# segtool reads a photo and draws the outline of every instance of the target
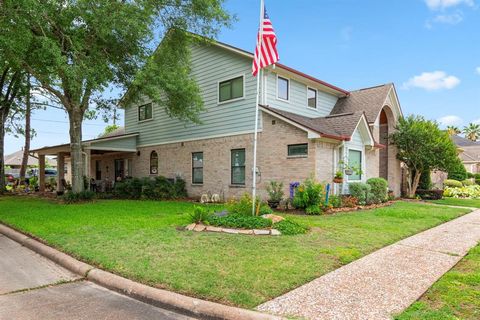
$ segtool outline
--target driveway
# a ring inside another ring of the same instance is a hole
[[[128,319],[155,319],[170,320],[177,319],[181,320],[194,319],[167,310],[161,309],[111,291],[85,280],[4,236],[0,234],[0,320],[13,319],[23,320],[38,319],[89,319],[113,319],[117,320]]]

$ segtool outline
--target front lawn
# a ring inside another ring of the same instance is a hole
[[[448,198],[443,198],[442,200],[438,200],[430,201],[428,202],[444,205],[460,206],[467,207],[480,208],[480,199],[468,199]]]
[[[193,204],[185,202],[167,202],[106,200],[88,204],[65,205],[29,197],[2,197],[0,201],[0,220],[44,240],[50,244],[85,261],[135,280],[151,285],[197,297],[234,305],[251,308],[286,292],[371,252],[399,240],[457,217],[469,210],[426,205],[419,203],[397,203],[392,206],[368,211],[338,214],[331,216],[290,216],[295,221],[312,228],[308,234],[293,236],[268,237],[180,231],[176,228],[188,224],[188,213],[193,211]]]
[[[397,320],[432,319],[438,320],[457,319],[480,319],[480,246],[477,246],[455,267],[449,272],[444,275],[437,283],[433,285],[421,299],[415,303],[402,314],[396,318]]]

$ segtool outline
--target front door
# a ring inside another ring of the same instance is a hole
[[[115,159],[115,181],[119,181],[123,180],[125,176],[124,165],[124,159]]]

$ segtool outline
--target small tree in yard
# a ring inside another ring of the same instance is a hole
[[[397,158],[407,166],[408,173],[407,177],[408,183],[408,196],[413,198],[419,185],[422,173],[434,170],[448,171],[452,167],[457,165],[459,161],[457,149],[447,132],[440,130],[437,123],[432,121],[427,120],[420,116],[408,116],[410,117],[400,119],[397,125],[396,130],[390,137],[391,141],[398,149]]]
[[[134,87],[124,100],[131,101],[142,96],[150,99],[164,108],[169,115],[184,120],[198,121],[197,113],[203,108],[198,86],[190,76],[188,40],[181,32],[170,32],[162,44],[162,52],[157,59],[165,64],[152,67],[152,54],[154,32],[159,33],[163,30],[191,30],[206,36],[214,36],[220,27],[229,23],[231,17],[222,9],[223,0],[195,0],[175,1],[153,0],[124,1],[96,0],[47,1],[31,0],[2,0],[0,4],[0,30],[1,50],[5,51],[9,59],[32,75],[42,87],[58,99],[68,115],[72,166],[72,191],[77,192],[83,191],[82,122],[85,116],[90,114],[91,102],[102,96],[107,87],[112,86],[122,89]],[[18,47],[27,49],[28,55],[17,55]]]

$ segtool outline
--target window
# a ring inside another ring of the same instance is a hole
[[[102,180],[101,166],[101,162],[100,160],[96,160],[95,163],[95,179],[98,180]]]
[[[308,107],[317,109],[317,90],[309,88],[308,87],[307,91]]]
[[[289,80],[281,77],[278,77],[277,80],[277,97],[280,99],[285,100],[289,100]]]
[[[235,99],[242,98],[244,94],[244,80],[243,76],[229,80],[225,81],[219,83],[219,102],[223,102]]]
[[[158,155],[156,151],[152,151],[150,155],[150,174],[158,174]]]
[[[308,155],[308,144],[297,144],[293,145],[288,145],[288,156],[304,156]]]
[[[150,104],[143,105],[138,107],[138,119],[139,121],[143,121],[148,120],[153,118],[152,107],[152,103],[148,103]]]
[[[362,179],[362,175],[361,171],[362,167],[362,152],[357,150],[349,150],[349,153],[348,164],[351,169],[353,169],[353,174],[349,176],[349,180],[353,181],[357,181]]]
[[[231,150],[231,181],[232,185],[245,185],[245,149],[234,149],[236,150]]]
[[[192,153],[192,183],[195,184],[203,184],[203,152],[194,152],[196,153]]]

